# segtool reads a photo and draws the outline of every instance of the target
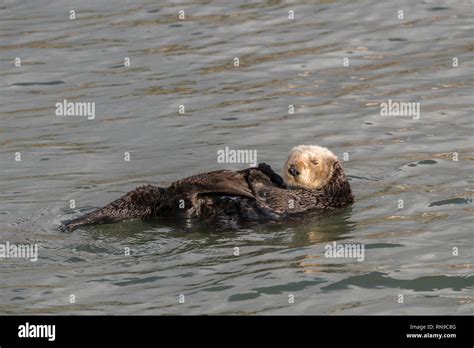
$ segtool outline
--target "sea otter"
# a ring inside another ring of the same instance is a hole
[[[330,210],[345,207],[354,201],[350,186],[338,158],[328,149],[313,145],[301,145],[292,149],[285,164],[283,174],[284,179],[274,172],[270,166],[264,163],[254,167],[238,171],[220,170],[191,176],[177,181],[165,188],[150,185],[139,187],[104,207],[65,223],[66,229],[70,231],[84,225],[108,223],[138,218],[142,219],[158,216],[173,216],[184,219],[203,218],[233,219],[243,221],[261,221],[282,219],[289,215],[317,209]]]

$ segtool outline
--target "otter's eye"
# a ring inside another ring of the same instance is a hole
[[[318,160],[313,159],[312,161],[311,159],[311,163],[314,165],[318,165],[319,164]]]

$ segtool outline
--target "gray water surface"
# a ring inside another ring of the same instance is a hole
[[[136,1],[4,1],[0,6],[0,243],[38,243],[39,260],[0,259],[0,314],[470,314],[474,312],[473,231],[473,41],[473,1],[257,1],[196,1],[192,2]],[[266,162],[280,171],[290,149],[297,144],[318,144],[329,148],[342,159],[357,201],[346,210],[326,216],[311,214],[295,221],[222,230],[207,225],[188,227],[168,219],[127,222],[81,229],[69,234],[57,229],[61,222],[108,203],[137,186],[148,183],[164,186],[181,177],[221,168],[242,169],[246,164],[222,164],[216,162],[216,153],[227,146],[234,149],[257,149],[259,162]],[[96,103],[96,119],[55,116],[55,103],[65,100]],[[362,243],[365,247],[365,260],[325,258],[325,245],[333,243]],[[381,116],[380,104],[389,100],[421,103],[421,118]],[[131,57],[131,67],[124,67],[124,57]],[[76,20],[69,20],[70,9],[76,10]],[[186,20],[178,19],[179,10],[185,10]],[[21,67],[14,67],[15,57],[21,57]],[[234,56],[240,59],[240,67],[233,67]],[[130,152],[131,162],[124,161],[124,152]],[[404,20],[396,18],[399,10],[404,10]],[[185,114],[178,114],[179,105],[185,105]],[[290,104],[295,106],[295,114],[287,113]],[[295,20],[288,20],[289,11],[294,10]],[[69,200],[75,200],[76,208],[70,209]],[[342,66],[347,56],[350,66]],[[14,161],[18,151],[22,161]]]

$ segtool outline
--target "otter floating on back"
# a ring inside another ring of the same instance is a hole
[[[344,207],[354,202],[350,186],[339,160],[332,152],[323,147],[311,145],[301,145],[292,149],[284,168],[284,180],[267,165],[263,163],[258,166],[239,171],[222,170],[199,174],[176,181],[166,188],[148,185],[137,188],[102,208],[70,221],[64,225],[70,232],[83,225],[110,223],[131,219],[172,215],[184,219],[217,217],[245,221],[261,221],[282,219],[291,214],[296,214],[315,209],[330,210]]]

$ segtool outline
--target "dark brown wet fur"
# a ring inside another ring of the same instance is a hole
[[[104,207],[66,223],[65,227],[68,231],[72,231],[79,227],[87,225],[109,223],[131,219],[144,219],[158,216],[174,216],[179,219],[210,218],[233,221],[260,221],[281,219],[289,215],[317,209],[324,210],[331,210],[341,208],[351,204],[354,200],[350,187],[340,163],[336,161],[331,179],[325,187],[318,189],[307,189],[296,187],[288,187],[280,176],[273,171],[269,165],[261,164],[257,167],[238,171],[220,170],[191,176],[177,181],[165,188],[150,185],[139,187]]]

